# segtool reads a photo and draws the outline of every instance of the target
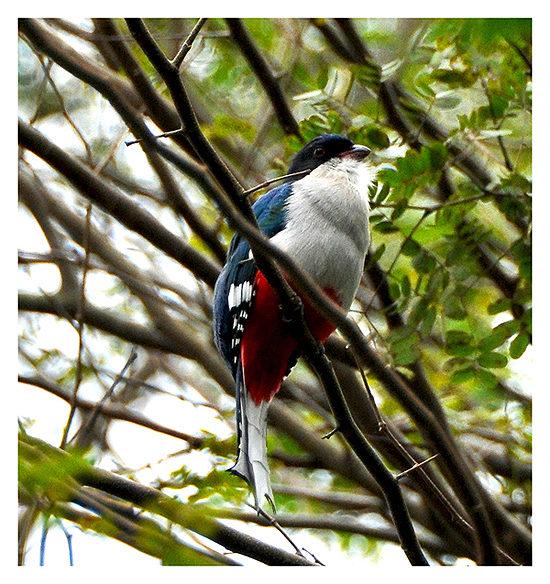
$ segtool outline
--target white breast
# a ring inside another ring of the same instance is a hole
[[[272,241],[287,251],[316,282],[320,287],[332,289],[338,296],[343,309],[348,310],[358,288],[369,243],[368,221],[369,217],[368,188],[374,177],[374,171],[364,163],[349,159],[333,158],[293,185],[294,192],[287,202],[287,224],[285,229],[273,237]]]

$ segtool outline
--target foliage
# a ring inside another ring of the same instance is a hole
[[[38,511],[119,540],[169,565],[237,562],[292,563],[292,553],[243,544],[238,530],[211,538],[183,520],[175,532],[166,526],[167,515],[134,497],[130,481],[116,483],[119,474],[130,477],[139,488],[151,484],[182,508],[204,516],[266,525],[246,507],[247,485],[226,473],[235,452],[233,381],[213,346],[211,331],[211,293],[237,218],[246,215],[239,192],[285,173],[291,155],[307,140],[323,132],[340,132],[373,149],[372,163],[378,165],[378,182],[372,187],[371,250],[351,317],[363,337],[358,340],[350,323],[328,341],[326,349],[358,428],[399,480],[420,544],[432,563],[530,563],[531,448],[530,352],[531,348],[531,21],[512,19],[311,19],[211,19],[198,23],[190,19],[148,19],[145,25],[169,59],[186,46],[179,82],[150,60],[132,22],[103,19],[77,21],[22,19],[19,28],[19,197],[24,238],[20,255],[20,342],[22,394],[35,387],[70,404],[62,425],[39,437],[60,444],[68,458],[28,443],[43,420],[22,407],[20,563]],[[321,384],[309,367],[298,365],[271,406],[269,446],[279,523],[297,543],[307,529],[332,546],[375,560],[383,545],[398,543],[395,528],[404,519],[392,516],[377,484],[338,433],[325,441],[334,421]],[[173,437],[158,464],[136,456],[158,434]],[[137,464],[118,458],[120,433],[128,435],[130,426],[142,428],[141,443],[130,443]],[[181,421],[164,423],[159,411],[177,411]],[[101,484],[88,481],[99,468],[108,468]],[[435,455],[434,460],[408,473],[412,465]],[[365,391],[361,373],[367,376],[372,395]]]

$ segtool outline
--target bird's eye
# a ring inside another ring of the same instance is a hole
[[[319,146],[320,147],[316,147],[313,153],[315,157],[320,158],[325,154],[325,150],[323,147]]]

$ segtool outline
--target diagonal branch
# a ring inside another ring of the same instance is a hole
[[[280,85],[279,81],[273,73],[269,64],[264,57],[246,28],[241,19],[235,18],[227,18],[226,22],[232,37],[258,78],[270,100],[278,120],[284,131],[288,134],[292,134],[299,137],[301,136],[299,126],[287,102]]]
[[[242,193],[242,189],[234,176],[218,154],[212,147],[202,132],[186,91],[180,79],[179,68],[165,56],[158,45],[152,37],[141,19],[125,19],[131,33],[166,84],[171,94],[182,124],[182,129],[199,157],[211,171],[217,181],[225,192],[232,197],[237,197]]]

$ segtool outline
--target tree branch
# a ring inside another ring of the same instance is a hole
[[[56,468],[65,470],[52,478],[49,484],[52,488],[48,493],[54,501],[61,501],[79,500],[83,495],[80,487],[85,485],[117,497],[149,512],[197,533],[236,553],[245,555],[268,565],[295,565],[308,566],[315,565],[302,557],[288,553],[235,530],[212,518],[204,508],[184,504],[165,495],[161,491],[140,484],[109,472],[91,466],[82,459],[60,450],[38,439],[25,435],[20,435],[19,448],[22,455],[26,460],[44,464],[51,464],[57,462]],[[31,494],[40,482],[32,473],[32,466],[28,467],[20,478]]]
[[[269,64],[262,54],[244,25],[241,19],[233,18],[228,18],[226,21],[232,37],[238,46],[241,52],[258,78],[270,100],[278,120],[285,133],[301,137],[299,126],[287,102],[278,80],[273,73]]]
[[[135,204],[113,187],[101,179],[92,171],[74,157],[54,144],[39,132],[19,119],[19,144],[40,157],[68,179],[79,192],[95,203],[129,229],[138,233],[168,255],[195,273],[212,287],[220,270],[193,247],[185,243],[167,229],[143,208]]]
[[[203,135],[196,117],[184,87],[180,79],[179,68],[174,65],[163,53],[152,37],[141,19],[125,19],[131,33],[166,84],[170,92],[182,123],[182,129],[198,155],[211,171],[223,190],[230,196],[237,197],[242,193],[242,189],[229,169]]]
[[[200,437],[191,435],[166,427],[147,418],[139,413],[119,404],[114,403],[101,406],[101,415],[107,418],[125,421],[147,428],[153,431],[177,438],[186,442],[194,449],[200,449],[204,443],[204,439]],[[28,376],[24,375],[19,375],[18,382],[34,386],[39,387],[56,396],[70,404],[74,396],[60,386],[41,376],[35,375]],[[92,412],[97,409],[97,403],[78,397],[75,398],[75,406],[79,409]]]

